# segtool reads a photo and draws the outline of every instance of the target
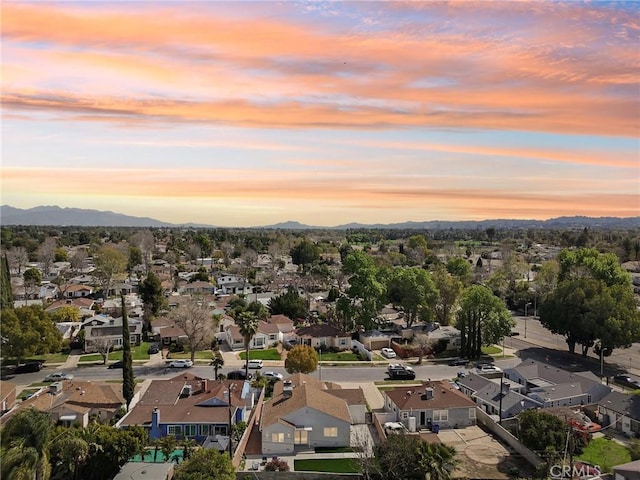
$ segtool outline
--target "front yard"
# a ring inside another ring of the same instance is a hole
[[[274,348],[270,349],[260,350],[249,350],[249,359],[252,360],[276,360],[276,361],[281,359],[280,353]],[[242,360],[246,360],[246,351],[244,351],[239,354],[239,356]]]
[[[148,351],[150,344],[146,342],[142,342],[139,346],[132,346],[132,360],[148,360],[149,356]],[[103,357],[99,354],[87,354],[81,356],[79,360],[80,363],[93,362],[101,362]],[[116,351],[110,352],[108,360],[113,361],[122,360],[122,350],[118,350]]]

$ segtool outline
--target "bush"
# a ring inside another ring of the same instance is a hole
[[[265,464],[264,471],[283,471],[285,472],[290,470],[288,463],[284,460],[275,457],[269,462]]]

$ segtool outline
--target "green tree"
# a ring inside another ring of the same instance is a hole
[[[38,290],[40,286],[42,281],[42,277],[41,273],[38,269],[34,268],[29,268],[25,270],[23,275],[24,285],[26,295],[29,297],[33,296]]]
[[[139,291],[144,307],[144,318],[145,332],[150,332],[152,318],[157,316],[161,310],[166,304],[166,299],[164,296],[160,278],[152,271],[150,269],[147,275],[140,285]]]
[[[0,315],[0,334],[3,338],[2,353],[3,357],[21,360],[32,355],[59,352],[61,348],[61,335],[55,324],[41,306],[37,305],[19,307],[15,309],[3,309]]]
[[[627,347],[640,338],[640,313],[637,308],[637,301],[634,296],[630,275],[619,265],[617,256],[613,254],[601,254],[596,249],[563,250],[557,257],[559,269],[557,286],[547,297],[540,307],[540,322],[551,331],[565,336],[569,351],[574,352],[576,344],[581,344],[583,357],[587,355],[589,349],[598,341],[599,347],[605,356],[610,354],[614,348]]]
[[[446,269],[450,274],[458,279],[466,286],[470,284],[473,278],[473,273],[471,264],[463,258],[459,257],[454,257],[456,258],[452,258],[447,262]]]
[[[451,321],[463,289],[463,285],[461,281],[447,272],[443,266],[435,269],[433,276],[434,283],[438,293],[434,308],[436,320],[442,325],[449,325]]]
[[[488,288],[480,285],[472,285],[463,291],[457,316],[457,327],[461,332],[461,355],[468,358],[479,358],[481,354],[481,346],[494,344],[510,333],[514,325],[514,321],[502,300],[494,295]]]
[[[223,454],[215,449],[200,449],[192,453],[191,457],[175,468],[174,480],[209,480],[213,478],[217,480],[235,480],[236,476],[235,470],[228,455]]]
[[[320,250],[316,244],[305,239],[304,239],[299,243],[293,247],[290,253],[292,258],[292,262],[305,272],[307,271],[310,266],[320,260]]]
[[[248,371],[249,349],[251,341],[258,329],[259,321],[252,312],[244,311],[239,314],[235,321],[244,340],[246,352],[245,374],[248,378]]]
[[[375,327],[377,316],[386,299],[386,288],[380,273],[371,256],[364,252],[358,251],[348,255],[344,261],[342,270],[344,274],[349,276],[349,287],[346,292],[347,298],[337,302],[336,308],[338,312],[360,325],[367,331]]]
[[[128,251],[128,256],[127,271],[131,274],[136,266],[143,264],[143,256],[142,251],[139,247],[130,245]]]
[[[14,300],[11,283],[9,264],[6,253],[4,253],[1,258],[0,273],[0,309],[14,309]]]
[[[318,365],[318,357],[316,352],[312,347],[305,345],[296,345],[289,351],[285,360],[285,369],[289,374],[298,373],[308,374],[316,370]]]
[[[434,480],[449,480],[456,464],[454,448],[443,444],[425,442],[416,436],[391,434],[383,443],[375,447],[375,454],[380,472],[384,472],[384,480],[423,480],[427,478]]]
[[[121,293],[122,323],[122,341],[123,353],[122,357],[123,365],[123,396],[125,400],[127,409],[128,410],[135,391],[135,382],[132,364],[132,358],[129,327],[124,294]]]
[[[80,312],[77,306],[67,305],[57,309],[51,314],[51,318],[54,323],[67,322],[78,322],[80,319]]]
[[[52,465],[52,472],[51,476],[52,480],[79,480],[84,466],[89,458],[90,446],[88,442],[83,438],[81,429],[62,427],[58,427],[55,433],[49,449],[50,455],[50,461]]]
[[[292,319],[307,318],[308,310],[306,300],[301,296],[300,296],[296,288],[290,287],[286,292],[271,298],[268,303],[268,308],[271,315],[284,315]]]
[[[177,440],[175,436],[171,435],[167,435],[159,439],[159,446],[164,458],[165,463],[166,462],[170,461],[170,457],[177,445]]]
[[[31,408],[22,410],[8,420],[1,432],[2,462],[0,469],[2,478],[25,480],[46,480],[50,478],[51,472],[49,460],[49,441],[53,432],[54,424],[49,414]]]
[[[437,290],[429,272],[421,268],[415,267],[406,268],[404,267],[395,267],[390,273],[386,280],[386,291],[390,301],[395,305],[403,306],[404,312],[404,318],[408,329],[418,320],[427,321],[431,319],[436,301],[437,295]]]

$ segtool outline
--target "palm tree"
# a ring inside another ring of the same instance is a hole
[[[35,480],[46,480],[50,478],[51,470],[49,460],[49,445],[54,426],[49,414],[32,409],[27,409],[20,412],[10,419],[2,430],[2,478],[18,480],[26,479]]]
[[[243,336],[246,350],[245,374],[248,379],[249,344],[256,333],[258,329],[259,322],[254,313],[249,311],[242,311],[236,319],[236,323],[239,327],[240,333]]]
[[[218,377],[218,370],[224,366],[224,359],[220,352],[216,351],[211,363],[211,367],[212,365],[214,369],[214,377],[217,381]]]

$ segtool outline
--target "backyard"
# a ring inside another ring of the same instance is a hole
[[[592,440],[577,459],[582,460],[591,464],[600,466],[601,472],[611,472],[613,466],[630,462],[631,458],[629,450],[624,446],[614,441],[603,438],[597,438]]]

